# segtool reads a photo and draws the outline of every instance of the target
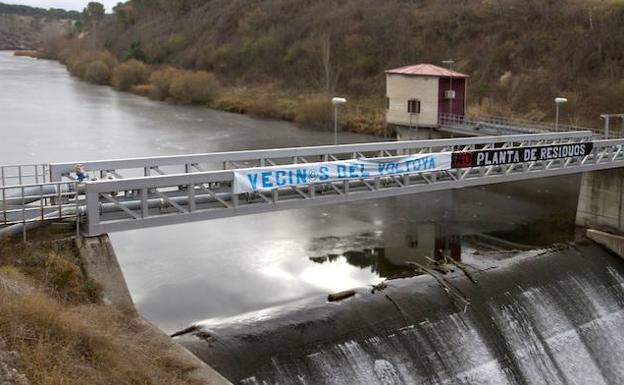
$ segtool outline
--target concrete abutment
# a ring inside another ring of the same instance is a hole
[[[576,216],[576,223],[578,226],[595,229],[617,234],[624,234],[624,168],[613,169],[584,173],[582,177]]]
[[[144,338],[158,343],[162,350],[184,362],[193,368],[189,373],[189,377],[201,384],[210,385],[233,385],[229,381],[186,349],[172,340],[168,335],[138,314],[132,300],[122,271],[108,235],[86,238],[82,237],[75,240],[78,252],[81,259],[87,276],[95,281],[102,289],[102,299],[105,304],[114,307],[130,317],[139,327],[139,332]]]

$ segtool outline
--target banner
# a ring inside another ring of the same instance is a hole
[[[390,157],[353,159],[341,161],[310,163],[233,170],[234,176],[234,193],[244,193],[307,185],[313,183],[325,183],[337,181],[390,176],[434,171],[447,170],[451,167],[451,152],[424,154]]]
[[[453,152],[452,157],[452,168],[461,168],[487,166],[537,161],[586,156],[593,150],[593,142],[584,142],[582,143],[574,143],[529,147],[509,148]]]

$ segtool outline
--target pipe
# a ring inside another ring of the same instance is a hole
[[[73,188],[71,188],[72,183],[59,183],[58,185],[50,184],[38,186],[26,187],[23,188],[23,194],[20,187],[11,188],[11,187],[6,188],[3,190],[17,190],[17,193],[7,194],[4,200],[5,205],[14,205],[21,206],[23,203],[26,204],[38,201],[44,198],[48,198],[52,199],[58,197],[59,194],[74,192]],[[85,189],[84,185],[78,185],[78,193],[83,193]],[[0,204],[2,204],[3,200],[0,200]]]
[[[26,231],[38,228],[42,226],[45,222],[45,219],[53,219],[58,217],[58,212],[55,211],[54,213],[50,213],[44,216],[44,220],[37,221],[33,222],[21,223],[16,224],[0,229],[0,239],[20,235],[26,230]],[[76,207],[64,207],[61,212],[62,215],[75,215],[76,211]],[[79,207],[78,210],[79,211],[78,215],[82,216],[86,212],[84,207]]]

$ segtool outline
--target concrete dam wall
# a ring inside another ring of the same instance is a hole
[[[424,276],[388,282],[387,289],[372,294],[367,290],[360,290],[356,296],[338,303],[327,303],[323,300],[302,302],[285,309],[267,310],[213,323],[199,324],[200,328],[179,338],[180,342],[235,383],[244,385],[311,384],[388,384],[619,384],[624,383],[624,333],[624,263],[598,246],[587,243],[555,250],[526,252],[505,262],[485,257],[475,285],[459,273],[451,282],[472,302],[466,307],[446,295],[431,277]]]

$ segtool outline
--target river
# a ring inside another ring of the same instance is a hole
[[[265,310],[272,315],[265,319],[279,319],[291,315],[296,304],[322,301],[328,293],[353,288],[365,288],[393,275],[406,273],[401,265],[406,259],[426,261],[427,256],[446,255],[475,259],[475,250],[505,257],[510,250],[533,250],[575,240],[574,216],[578,194],[579,175],[392,198],[333,206],[296,210],[110,234],[136,306],[143,315],[167,332],[177,331],[197,321],[207,325],[237,325],[232,320],[245,314],[253,314],[252,319],[262,321]],[[287,122],[257,118],[196,107],[187,107],[158,102],[82,82],[70,76],[63,66],[55,62],[12,56],[11,52],[0,52],[0,164],[66,161],[189,153],[332,143],[332,132],[306,129]],[[225,369],[231,377],[252,384],[264,377],[270,383],[287,381],[278,368],[287,366],[294,379],[314,372],[295,357],[275,368],[260,361],[238,372],[230,367]],[[341,373],[344,384],[402,383],[392,357],[376,360],[361,369],[383,374],[386,383]],[[382,343],[384,349],[392,349],[377,327],[367,329],[363,340],[343,338],[345,325],[341,324],[342,342],[306,350],[307,355],[327,349],[352,349],[347,341]],[[378,140],[369,136],[341,133],[342,143]],[[464,322],[471,339],[470,315],[449,315],[451,322]],[[236,349],[217,357],[204,353],[206,361],[216,363]],[[496,312],[501,322],[518,308],[510,308],[508,313]],[[313,329],[332,334],[312,321]],[[393,357],[406,361],[412,352]],[[264,373],[256,381],[252,368]],[[587,253],[605,256],[591,247]],[[340,357],[353,366],[359,362]],[[478,349],[490,349],[482,342]],[[613,270],[613,280],[621,279]]]
[[[407,238],[423,238],[417,250],[433,249],[434,239],[452,235],[466,235],[499,230],[511,231],[515,226],[549,218],[553,210],[566,212],[564,223],[572,220],[570,208],[576,201],[576,191],[572,190],[569,199],[552,209],[550,202],[559,199],[559,191],[574,186],[575,177],[563,178],[564,184],[549,182],[539,184],[536,198],[489,191],[493,189],[472,189],[370,201],[345,205],[297,210],[110,234],[134,300],[143,314],[166,331],[173,331],[205,318],[224,317],[316,295],[377,283],[381,274],[371,267],[363,268],[342,257],[327,263],[319,263],[319,258],[346,253],[386,248],[396,255],[405,246]],[[14,56],[9,52],[0,52],[1,164],[72,161],[305,145],[326,144],[333,142],[332,132],[300,128],[288,122],[257,118],[196,107],[177,106],[115,91],[109,87],[92,85],[72,78],[60,63]],[[376,140],[368,136],[342,133],[341,143]],[[571,234],[556,234],[564,239]],[[520,184],[523,191],[527,184]]]

